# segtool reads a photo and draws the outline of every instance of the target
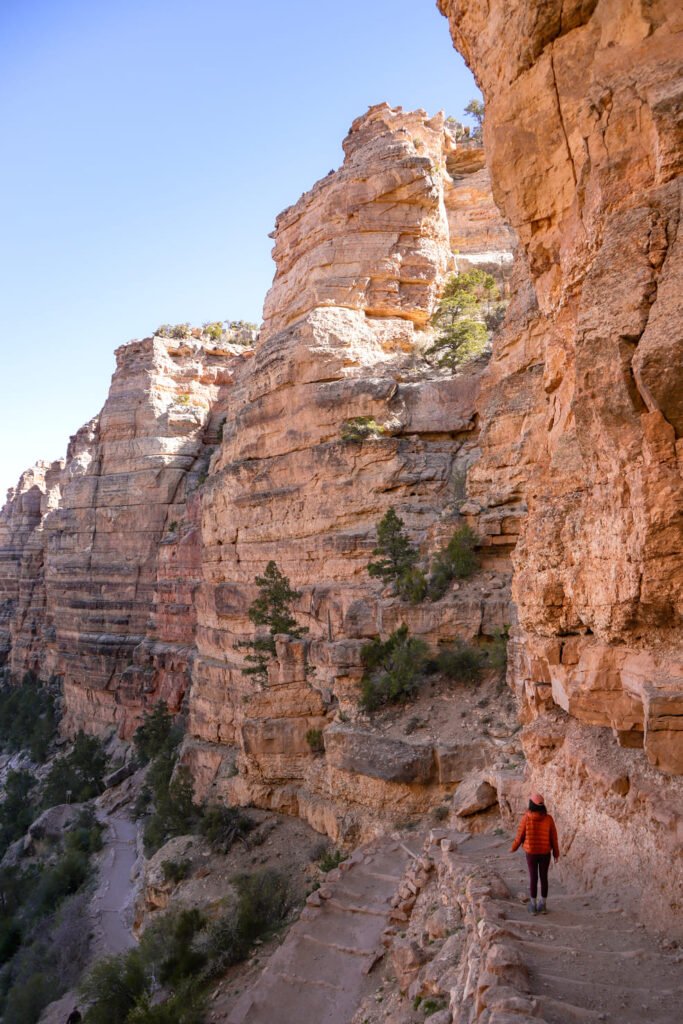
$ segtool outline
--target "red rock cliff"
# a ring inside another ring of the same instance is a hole
[[[403,622],[430,641],[491,634],[509,620],[505,548],[489,559],[490,575],[435,603],[414,607],[389,596],[367,573],[377,523],[393,505],[426,555],[451,535],[457,523],[452,484],[478,454],[475,406],[482,366],[456,379],[436,374],[419,357],[441,281],[453,265],[453,230],[461,252],[500,265],[509,254],[510,234],[493,209],[480,162],[475,166],[486,226],[474,231],[475,202],[448,200],[458,187],[445,168],[455,146],[442,118],[379,105],[355,121],[344,144],[345,162],[277,219],[274,254],[278,270],[265,304],[265,324],[253,361],[239,379],[233,408],[202,496],[203,582],[197,598],[197,648],[190,699],[190,743],[186,751],[201,790],[296,812],[330,834],[350,836],[380,830],[385,820],[434,803],[464,767],[446,768],[448,740],[440,752],[400,742],[386,744],[383,764],[380,741],[358,717],[359,648],[373,635],[386,635]],[[273,558],[302,594],[297,612],[310,633],[304,642],[281,643],[265,689],[243,674],[244,653],[239,646],[254,633],[246,612],[256,593],[253,580]],[[344,422],[355,416],[371,417],[386,427],[384,437],[359,444],[342,440]],[[325,729],[325,758],[316,757],[305,737],[309,729]]]
[[[516,297],[481,392],[482,458],[469,477],[470,495],[483,508],[506,506],[528,510],[514,557],[513,592],[519,616],[513,677],[527,723],[526,746],[536,780],[558,804],[575,865],[628,880],[646,867],[658,877],[647,903],[674,914],[683,903],[680,861],[674,855],[682,828],[680,775],[683,771],[683,483],[681,476],[683,387],[681,318],[682,236],[680,231],[683,14],[674,0],[649,4],[600,0],[476,3],[440,0],[455,42],[474,72],[487,101],[484,134],[495,198],[519,238]],[[611,866],[598,865],[607,842]]]

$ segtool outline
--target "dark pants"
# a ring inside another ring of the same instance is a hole
[[[541,887],[541,896],[545,899],[548,894],[548,873],[550,862],[551,854],[530,854],[526,853],[526,858],[529,875],[530,885],[530,895],[533,900],[537,897],[537,888],[538,878],[540,875]]]

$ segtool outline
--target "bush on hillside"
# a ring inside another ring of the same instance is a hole
[[[37,812],[33,800],[33,795],[35,787],[35,779],[29,771],[9,771],[5,783],[5,795],[0,805],[0,857],[2,857],[10,845],[24,834],[36,816]]]
[[[241,642],[239,646],[251,649],[254,653],[244,656],[249,665],[242,670],[245,675],[254,676],[265,686],[268,679],[267,667],[270,660],[275,654],[275,636],[284,634],[296,639],[300,638],[308,632],[308,628],[298,626],[292,609],[292,603],[301,597],[301,592],[292,589],[289,578],[282,573],[275,562],[272,560],[267,563],[263,576],[255,576],[255,582],[259,589],[258,597],[253,601],[248,611],[248,617],[257,628],[266,626],[268,633],[255,636],[253,640]]]
[[[159,701],[145,717],[133,736],[133,740],[138,758],[145,765],[169,747],[175,748],[179,744],[182,734],[180,727],[176,723],[175,718],[169,711],[165,701]]]
[[[476,546],[479,542],[479,537],[471,527],[465,524],[456,530],[445,548],[434,556],[427,586],[427,593],[431,601],[438,601],[445,595],[451,582],[455,579],[469,578],[478,568],[480,563],[476,550]]]
[[[206,838],[213,851],[226,854],[237,839],[243,839],[254,827],[254,823],[251,819],[236,808],[219,805],[213,805],[208,807],[203,811],[199,824],[200,833]]]
[[[386,641],[376,638],[364,645],[361,651],[361,659],[365,672],[361,681],[360,706],[370,713],[387,704],[402,703],[414,698],[422,681],[427,660],[428,649],[425,641],[410,636],[407,626],[403,625],[389,636]]]
[[[377,423],[372,417],[358,416],[347,420],[342,424],[340,432],[341,440],[347,442],[361,442],[368,439],[372,440],[381,438],[385,433],[385,427]]]
[[[499,296],[498,289],[493,277],[482,270],[476,269],[450,276],[447,281],[442,296],[430,321],[437,330],[435,341],[424,351],[426,359],[441,368],[455,372],[465,364],[483,353],[490,338],[486,320]]]
[[[480,649],[471,646],[461,641],[457,641],[450,646],[441,649],[436,658],[436,664],[438,671],[442,673],[448,678],[454,681],[468,683],[475,683],[480,679],[484,665],[484,657]]]

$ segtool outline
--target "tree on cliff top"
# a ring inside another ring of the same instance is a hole
[[[484,115],[485,113],[484,103],[474,97],[464,109],[464,113],[472,117],[476,122],[476,126],[470,136],[481,141],[482,136]]]
[[[252,603],[248,612],[249,619],[257,627],[268,627],[267,635],[257,635],[254,640],[241,642],[240,646],[251,648],[255,653],[246,656],[245,660],[251,664],[243,670],[243,674],[257,676],[263,683],[267,682],[267,665],[269,660],[275,653],[275,636],[283,634],[299,640],[309,630],[305,627],[298,627],[291,608],[291,603],[301,598],[301,592],[293,590],[288,579],[279,569],[275,561],[271,560],[267,565],[263,575],[254,577],[259,589],[259,595]]]

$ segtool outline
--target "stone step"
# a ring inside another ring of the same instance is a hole
[[[332,894],[317,907],[308,906],[290,930],[251,989],[242,995],[229,1014],[226,1024],[348,1024],[368,983],[366,973],[375,955],[391,909],[390,900],[400,883],[408,856],[394,841],[384,841],[356,851],[340,873],[323,884]]]

